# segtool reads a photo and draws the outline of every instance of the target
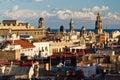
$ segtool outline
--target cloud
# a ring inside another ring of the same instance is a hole
[[[85,20],[95,20],[96,18],[96,12],[98,12],[98,10],[103,11],[107,10],[110,8],[107,6],[103,6],[101,7],[95,6],[92,8],[83,8],[82,11],[76,11],[69,9],[55,9],[50,12],[45,10],[32,10],[24,9],[20,9],[18,5],[15,5],[12,9],[11,11],[4,11],[0,14],[5,15],[7,16],[5,17],[17,18],[15,19],[19,18],[17,19],[22,18],[26,18],[30,19],[28,18],[44,17],[55,17],[62,20],[70,19],[71,18]],[[119,16],[120,16],[120,15],[118,15],[114,14],[109,12],[107,15],[103,16],[104,19],[109,17],[109,19],[111,18],[116,20],[120,20]],[[36,1],[40,1],[42,0],[38,0]]]
[[[54,15],[44,10],[44,11],[31,10],[25,9],[20,9],[18,5],[14,6],[12,10],[8,11],[0,11],[2,13],[0,14],[4,16],[1,16],[1,17],[13,19],[32,19],[42,17],[47,17],[54,16]]]
[[[12,10],[5,10],[0,11],[0,18],[3,19],[18,19],[20,21],[26,21],[24,22],[28,21],[33,22],[33,20],[36,20],[40,18],[40,17],[47,18],[48,20],[48,17],[50,21],[50,19],[59,20],[67,20],[71,18],[75,19],[73,20],[78,20],[87,24],[88,23],[87,21],[97,20],[96,19],[97,14],[96,11],[97,13],[100,8],[100,11],[105,11],[103,12],[102,12],[101,16],[103,21],[106,21],[103,23],[107,24],[108,21],[110,25],[111,24],[120,24],[119,21],[120,23],[120,13],[116,13],[110,12],[104,14],[104,12],[110,8],[107,6],[103,6],[101,7],[95,6],[92,8],[83,8],[82,11],[77,11],[69,9],[58,9],[58,8],[47,11],[48,10],[35,10],[23,9],[19,9],[21,8],[17,5],[13,6]]]
[[[17,5],[15,5],[12,10],[15,11],[19,9],[19,6]]]
[[[101,7],[95,6],[92,8],[83,8],[82,11],[76,11],[69,9],[55,9],[50,12],[49,12],[45,10],[32,10],[24,9],[20,9],[18,5],[15,5],[12,9],[12,11],[3,11],[4,14],[2,15],[7,15],[5,16],[18,19],[21,18],[26,18],[30,19],[28,18],[44,17],[55,17],[62,20],[70,19],[71,18],[85,20],[95,20],[96,18],[96,10],[98,13],[98,10],[103,11],[107,10],[110,8],[107,6],[103,6]],[[105,16],[102,17],[106,18],[108,17],[113,18],[114,16],[114,19],[119,19],[119,16],[111,13],[109,13]]]
[[[7,17],[13,19],[23,19],[21,18],[25,19],[24,18],[28,19],[32,18],[30,19],[35,18],[39,17],[37,18],[42,17],[55,17],[62,20],[70,19],[70,18],[87,20],[95,20],[96,16],[93,12],[87,12],[89,13],[78,11],[73,11],[69,9],[62,9],[64,10],[60,9],[62,10],[56,9],[56,11],[49,12],[45,10],[32,10],[24,9],[20,9],[18,5],[16,5],[11,9],[13,10],[7,11],[1,11],[2,13],[1,14],[5,16],[3,17]]]
[[[101,11],[99,12],[109,10],[109,7],[107,6],[98,7],[100,6],[95,6],[92,8],[84,8],[81,10],[88,12],[92,11],[90,12],[96,12]]]
[[[56,13],[58,14],[56,16],[60,19],[65,20],[66,19],[73,18],[78,19],[82,19],[86,20],[86,19],[90,20],[94,20],[96,17],[96,16],[93,12],[89,12],[85,13],[87,12],[77,11],[73,11],[69,9],[65,9],[67,10],[58,10]]]
[[[12,1],[16,1],[14,0],[7,0],[8,2]]]
[[[83,8],[82,10],[88,12],[92,10],[89,8]]]
[[[38,2],[42,2],[44,0],[34,0],[32,1]]]
[[[52,5],[47,5],[48,8],[52,7],[50,6]]]
[[[104,16],[102,18],[104,21],[104,23],[109,24],[119,25],[118,24],[120,25],[120,13],[115,13],[109,12]]]
[[[109,10],[109,7],[107,6],[102,6],[101,11]]]
[[[9,2],[16,1],[14,0],[0,0],[0,2],[5,2],[5,1]]]
[[[115,13],[113,13],[109,12],[106,17],[107,18],[111,19],[109,18],[116,20],[120,20],[120,14],[118,15]]]
[[[22,0],[20,1],[29,2],[41,2],[45,0]]]
[[[71,17],[72,13],[72,11],[70,10],[59,10],[55,13],[58,14],[56,16],[60,19],[64,19],[62,20],[67,19],[70,17]]]

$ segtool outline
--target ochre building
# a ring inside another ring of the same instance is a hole
[[[38,28],[34,28],[34,26],[33,26],[28,23],[19,23],[18,20],[3,20],[1,24],[0,22],[0,36],[6,37],[11,35],[12,34],[23,35],[21,34],[26,35],[26,34],[29,35],[33,36],[33,38],[41,38],[45,37],[45,29],[44,22],[44,18],[40,18],[38,21]]]

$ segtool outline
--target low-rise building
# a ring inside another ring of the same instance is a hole
[[[24,62],[22,63],[16,62],[19,64],[15,64],[15,62],[4,62],[4,65],[6,65],[0,69],[4,70],[3,71],[1,75],[0,74],[0,79],[3,80],[9,80],[7,79],[12,80],[22,80],[20,79],[25,80],[23,79],[28,80],[30,80],[36,78],[38,78],[39,68],[38,62],[26,61],[28,62]],[[5,67],[5,70],[4,68]]]
[[[114,31],[112,32],[111,33],[111,38],[115,38],[120,36],[120,32],[118,31]]]
[[[35,52],[34,53],[38,56],[40,57],[38,58],[43,57],[49,57],[49,56],[53,54],[51,53],[50,52],[50,42],[44,41],[40,41],[38,42],[33,43],[34,47],[35,45]]]
[[[90,77],[94,75],[96,75],[97,66],[94,64],[93,65],[87,64],[88,65],[82,64],[77,64],[77,70],[82,70],[84,73],[85,77],[89,78]]]
[[[67,45],[67,47],[73,46],[73,42],[69,41],[60,41],[62,42],[58,41],[59,42],[55,41],[51,41],[50,44],[50,53],[53,54],[58,52],[62,52],[63,51],[63,47],[64,49]]]
[[[9,46],[13,46],[14,49],[12,50],[15,50],[14,45],[20,45],[20,48],[19,48],[21,56],[32,56],[32,58],[35,54],[34,55],[34,50],[35,46],[33,44],[23,40],[8,40],[7,43],[8,41],[8,46]],[[10,47],[8,48],[12,49]]]

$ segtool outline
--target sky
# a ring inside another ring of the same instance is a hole
[[[52,29],[59,29],[62,24],[65,28],[65,29],[69,29],[69,23],[71,18],[73,19],[74,23],[74,29],[81,29],[82,26],[85,26],[86,29],[94,29],[95,27],[95,23],[96,17],[98,12],[100,12],[103,23],[103,29],[112,29],[112,28],[116,29],[120,29],[120,8],[119,6],[120,0],[0,0],[0,22],[2,22],[2,20],[9,19],[16,19],[20,22],[27,22],[36,27],[35,28],[39,27],[38,26],[38,21],[40,17],[43,17],[45,20],[45,26],[46,28],[50,27]]]

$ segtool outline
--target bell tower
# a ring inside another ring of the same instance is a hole
[[[102,25],[102,21],[99,11],[96,18],[95,27],[95,33],[98,34],[102,34],[103,32]]]
[[[70,19],[70,23],[69,24],[70,28],[70,32],[73,32],[74,30],[74,23],[72,19]]]
[[[41,17],[38,21],[38,28],[45,28],[44,23],[44,18]]]

